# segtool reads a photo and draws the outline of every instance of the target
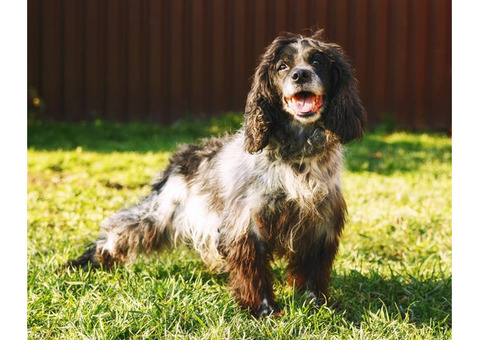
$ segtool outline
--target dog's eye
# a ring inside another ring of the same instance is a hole
[[[320,61],[317,59],[315,59],[312,61],[312,65],[316,67],[319,66],[320,66]]]
[[[284,63],[283,63],[279,65],[278,70],[279,71],[283,70],[287,68],[287,65]]]

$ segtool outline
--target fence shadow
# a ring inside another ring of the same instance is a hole
[[[80,147],[85,151],[90,151],[102,153],[119,152],[136,152],[140,153],[155,152],[172,152],[178,144],[197,142],[202,138],[221,135],[234,132],[241,126],[242,118],[239,114],[228,114],[220,119],[200,120],[185,120],[168,127],[153,124],[137,123],[125,124],[102,122],[72,124],[68,123],[40,122],[29,122],[28,129],[28,147],[37,150],[50,151],[59,150],[70,151]],[[422,166],[428,163],[442,163],[451,162],[452,158],[451,146],[447,143],[436,144],[432,142],[425,143],[418,138],[407,138],[388,141],[381,134],[373,132],[367,134],[364,139],[347,145],[345,161],[347,170],[351,172],[372,172],[387,176],[397,172],[411,172],[419,170]]]
[[[346,167],[350,172],[370,172],[388,176],[397,173],[413,172],[418,170],[427,163],[434,164],[451,163],[452,159],[452,151],[451,146],[447,143],[436,143],[430,139],[427,143],[420,138],[416,138],[421,134],[415,132],[410,136],[393,141],[388,140],[385,135],[373,132],[368,134],[360,141],[347,145],[345,161]]]
[[[164,126],[153,123],[119,123],[100,121],[88,123],[70,123],[43,121],[28,121],[27,144],[28,148],[44,151],[53,151],[57,150],[72,151],[80,147],[85,151],[90,151],[102,153],[119,152],[136,152],[140,153],[155,152],[168,152],[174,150],[178,144],[196,142],[200,139],[234,132],[241,126],[242,116],[234,113],[227,113],[220,118],[202,119],[194,119],[188,118],[179,121],[169,126]]]

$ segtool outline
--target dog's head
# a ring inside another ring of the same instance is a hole
[[[253,153],[260,151],[268,144],[272,123],[281,119],[294,120],[297,124],[304,125],[320,124],[332,133],[336,135],[341,142],[345,143],[362,137],[365,124],[365,112],[357,93],[357,87],[352,68],[346,60],[343,52],[338,45],[324,42],[318,40],[321,30],[310,37],[305,37],[288,33],[275,39],[267,49],[262,57],[259,65],[256,70],[251,90],[248,96],[245,113],[245,147],[248,152]]]

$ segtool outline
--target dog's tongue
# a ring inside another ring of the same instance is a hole
[[[297,94],[287,99],[288,104],[291,109],[300,114],[305,114],[311,112],[316,112],[322,106],[323,102],[322,97],[310,93],[304,94],[306,93],[300,93],[302,94]]]

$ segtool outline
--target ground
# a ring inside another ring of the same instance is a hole
[[[58,268],[69,259],[77,256],[97,237],[101,221],[117,209],[137,201],[148,192],[151,177],[166,165],[170,153],[177,144],[236,130],[241,121],[241,116],[230,114],[222,119],[179,123],[167,128],[152,124],[117,124],[101,122],[78,124],[28,122],[28,336],[32,339],[118,339],[143,338],[236,339],[451,339],[451,298],[452,276],[451,253],[451,139],[443,134],[395,132],[378,129],[369,132],[363,140],[347,146],[342,182],[349,213],[349,217],[332,275],[331,294],[337,307],[315,309],[284,283],[285,262],[277,261],[274,267],[277,300],[285,312],[284,317],[256,320],[234,303],[227,288],[225,275],[209,272],[194,253],[182,247],[171,253],[140,259],[133,264],[107,272],[62,271]]]

